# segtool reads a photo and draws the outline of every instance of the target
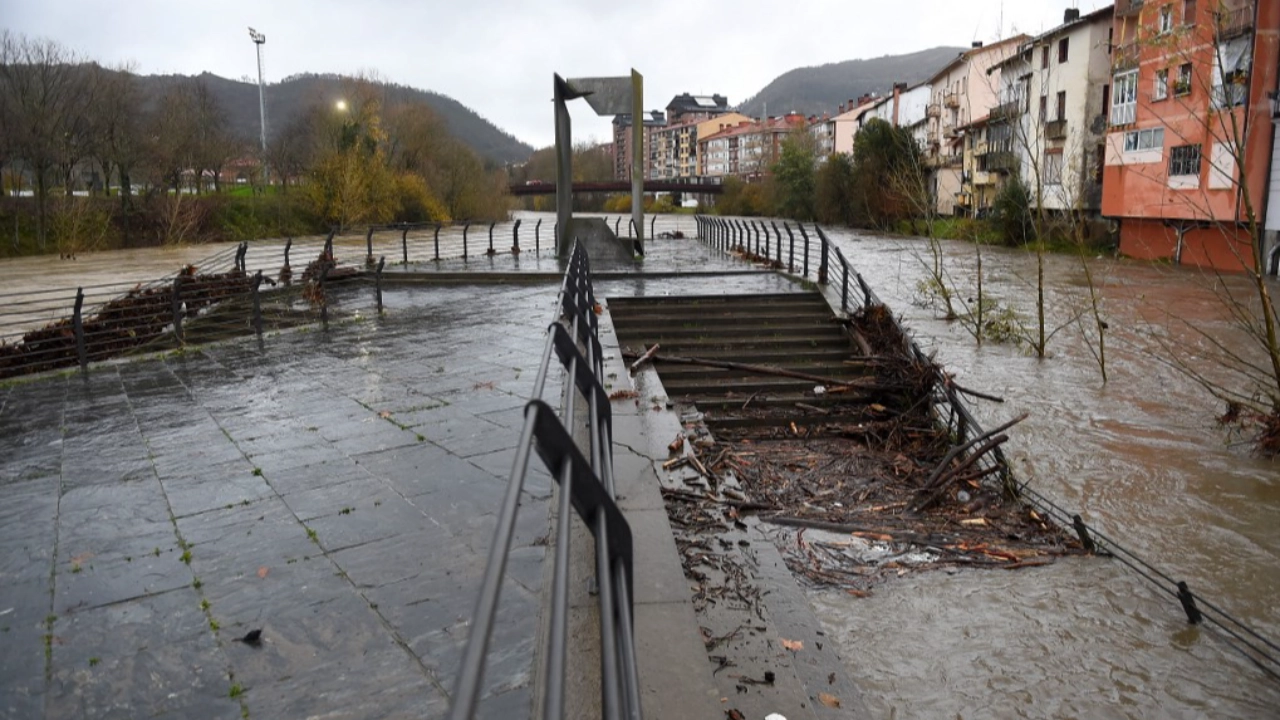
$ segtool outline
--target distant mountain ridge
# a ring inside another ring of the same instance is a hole
[[[776,116],[795,111],[807,115],[836,114],[839,105],[867,93],[888,94],[896,81],[913,85],[928,79],[967,48],[942,46],[907,54],[852,60],[791,70],[777,77],[739,107],[740,112],[753,117],[764,115],[766,105],[769,113]]]
[[[448,96],[401,85],[383,83],[389,96],[399,99],[425,102],[444,120],[453,136],[472,148],[484,159],[495,164],[525,162],[533,151],[532,147],[500,129],[477,113]],[[290,77],[266,87],[267,130],[269,139],[316,102],[333,102],[341,97],[343,80],[339,75],[304,74]],[[205,82],[226,113],[233,133],[246,139],[258,139],[260,132],[258,88],[256,84],[225,78],[205,72],[197,77]],[[193,79],[182,75],[137,76],[145,107],[150,108],[172,85]]]

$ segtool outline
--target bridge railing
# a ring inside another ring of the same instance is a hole
[[[715,248],[786,271],[823,286],[834,303],[837,298],[842,311],[849,313],[884,304],[819,225],[812,225],[813,237],[802,223],[795,223],[794,231],[788,222],[769,219],[698,216],[699,239]],[[975,468],[992,472],[1009,495],[1022,499],[1060,527],[1074,530],[1085,550],[1110,555],[1179,602],[1190,623],[1210,622],[1224,632],[1228,643],[1273,679],[1280,679],[1280,644],[1190,590],[1186,582],[1177,580],[1083,520],[1080,514],[1071,512],[1043,494],[1016,479],[1000,447],[978,459]],[[904,339],[904,350],[912,359],[934,369],[933,398],[935,417],[951,432],[953,444],[960,447],[985,433],[950,379],[923,351],[891,312],[884,313]]]
[[[512,468],[507,491],[502,502],[466,649],[452,696],[451,720],[467,720],[474,717],[483,694],[486,657],[500,601],[499,596],[531,454],[535,449],[560,487],[548,635],[545,653],[542,718],[554,720],[565,717],[565,683],[568,642],[570,519],[575,510],[594,536],[600,624],[601,718],[634,720],[641,717],[633,622],[632,540],[629,525],[617,506],[613,472],[611,405],[604,387],[603,357],[598,337],[597,311],[586,251],[575,245],[561,289],[555,323],[550,324]],[[567,375],[559,415],[542,399],[554,355]],[[574,432],[584,424],[578,413],[585,409],[588,441],[585,454],[574,441]]]

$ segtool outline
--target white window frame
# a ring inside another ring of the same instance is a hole
[[[1151,150],[1163,150],[1164,128],[1158,127],[1126,132],[1124,138],[1123,151],[1127,153]]]
[[[1161,7],[1158,13],[1158,33],[1162,35],[1171,33],[1173,28],[1173,18],[1172,5],[1166,5]]]
[[[1065,165],[1063,152],[1046,152],[1043,157],[1043,181],[1045,185],[1061,185]]]
[[[1111,125],[1115,126],[1131,124],[1136,118],[1138,71],[1136,69],[1116,74],[1113,79],[1110,115]]]
[[[1153,100],[1164,100],[1168,98],[1169,94],[1169,83],[1168,85],[1169,72],[1168,68],[1163,68],[1156,71],[1153,82]]]

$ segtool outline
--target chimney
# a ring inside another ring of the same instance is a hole
[[[1080,19],[1080,10],[1077,8],[1067,8],[1064,13],[1064,23],[1070,23]]]
[[[982,42],[984,41],[973,41],[971,47],[974,49],[982,48],[984,43]]]
[[[899,126],[899,107],[900,93],[902,89],[905,89],[905,83],[895,83],[893,86],[893,99],[892,124],[895,128]]]

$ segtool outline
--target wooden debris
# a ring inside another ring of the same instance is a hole
[[[629,374],[634,375],[638,368],[653,358],[659,349],[661,345],[656,343],[629,366]]]

